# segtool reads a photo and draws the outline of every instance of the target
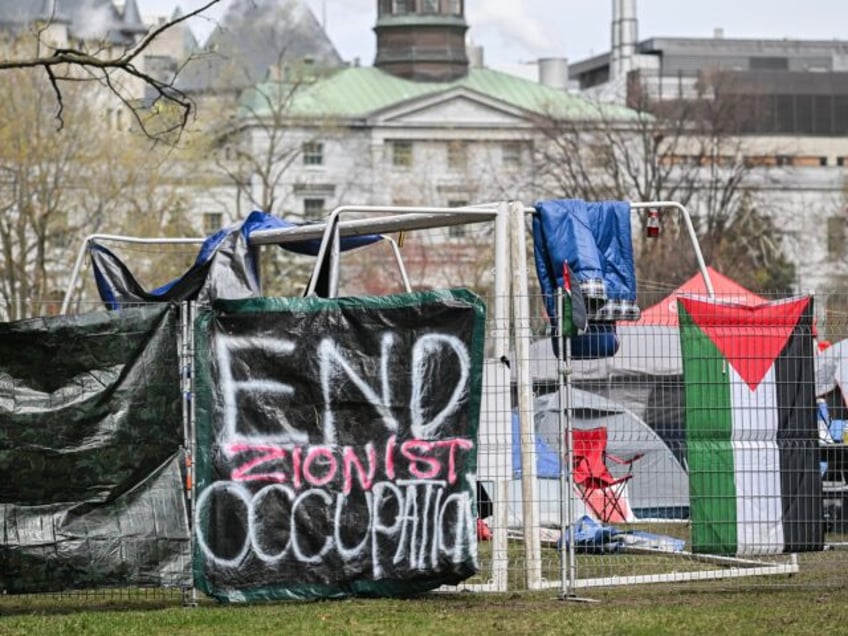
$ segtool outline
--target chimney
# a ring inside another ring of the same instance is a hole
[[[467,44],[467,52],[469,63],[469,68],[476,69],[484,68],[484,49],[482,45]]]
[[[539,58],[538,63],[539,83],[543,85],[563,91],[567,90],[569,77],[567,59],[563,57],[552,57],[548,58]]]
[[[611,49],[610,62],[610,80],[625,75],[634,68],[634,60],[636,52],[636,46],[638,39],[638,25],[636,15],[636,0],[613,0],[612,15]]]

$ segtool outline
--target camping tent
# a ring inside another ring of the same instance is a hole
[[[831,418],[844,420],[848,418],[848,401],[846,397],[848,390],[848,338],[832,344],[816,356],[816,396],[826,400]]]
[[[633,463],[627,493],[628,505],[637,518],[655,517],[672,518],[685,517],[688,513],[688,478],[683,466],[656,432],[632,412],[620,404],[583,390],[572,389],[572,426],[577,429],[587,429],[603,426],[608,430],[608,452],[623,458],[628,458],[638,453],[643,455]],[[557,525],[560,521],[559,496],[560,456],[563,447],[559,441],[559,403],[557,394],[553,393],[537,397],[534,406],[535,445],[539,486],[540,522],[544,525]],[[517,414],[513,418],[513,476],[510,512],[511,522],[516,523],[521,513],[513,503],[521,501],[521,464]],[[582,505],[578,505],[574,512],[575,520],[587,512]],[[623,474],[615,464],[610,464],[610,469],[617,477]]]
[[[632,324],[637,325],[659,325],[677,328],[678,324],[677,305],[677,298],[684,294],[707,295],[707,288],[703,277],[700,273],[696,273],[673,292],[656,304],[642,311],[640,319]],[[723,301],[738,303],[751,306],[766,302],[765,298],[760,297],[714,269],[708,266],[707,270],[716,298]]]
[[[641,376],[647,374],[661,376],[681,375],[682,371],[679,344],[677,309],[677,297],[686,294],[707,294],[703,276],[699,273],[693,276],[658,303],[643,311],[638,321],[618,323],[617,328],[620,344],[618,352],[613,356],[606,358],[573,360],[569,363],[577,379],[590,380],[622,376]],[[535,383],[557,379],[557,361],[553,353],[549,339],[539,339],[530,346],[530,373]],[[709,275],[717,298],[750,305],[754,305],[767,301],[708,266]]]
[[[620,343],[618,352],[613,357],[582,360],[570,360],[568,364],[574,386],[623,405],[661,437],[678,461],[682,463],[686,455],[683,421],[683,381],[676,307],[676,299],[683,294],[706,294],[706,287],[700,273],[689,279],[660,302],[644,311],[639,321],[618,323],[617,330]],[[530,347],[530,371],[537,395],[555,391],[557,386],[558,366],[548,337],[533,342]],[[713,269],[707,268],[716,296],[738,302],[757,304],[765,300]]]
[[[579,381],[594,381],[625,377],[640,378],[646,375],[655,376],[678,376],[682,374],[682,364],[680,355],[677,310],[677,297],[686,294],[706,294],[706,287],[702,275],[698,273],[692,277],[658,303],[645,310],[638,321],[618,323],[617,328],[620,344],[618,352],[613,356],[605,358],[576,360],[568,361],[575,379]],[[550,339],[544,338],[532,343],[530,349],[530,373],[535,383],[551,383],[558,377],[557,360],[553,354]],[[753,305],[767,301],[708,266],[710,278],[717,298]],[[629,400],[616,399],[620,403],[631,405]]]

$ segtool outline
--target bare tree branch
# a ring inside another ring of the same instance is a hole
[[[57,119],[60,130],[64,124],[64,103],[59,82],[76,79],[61,70],[68,67],[81,68],[90,74],[91,78],[100,82],[126,106],[130,109],[142,131],[150,137],[181,130],[187,125],[194,106],[190,97],[183,91],[175,87],[172,82],[164,82],[139,69],[135,61],[162,33],[191,18],[201,14],[221,0],[209,0],[200,7],[176,18],[164,22],[152,29],[136,44],[117,56],[101,55],[100,51],[90,52],[75,48],[54,48],[42,39],[46,26],[40,27],[37,32],[37,47],[35,56],[0,60],[0,71],[14,69],[42,68],[47,74],[57,100]],[[153,135],[139,113],[132,96],[127,96],[120,87],[115,84],[111,76],[115,71],[121,71],[137,79],[154,91],[156,101],[162,100],[177,106],[182,114],[177,123]],[[42,46],[47,47],[52,53],[45,55],[38,54]]]
[[[783,237],[763,207],[757,205],[753,184],[776,176],[780,168],[758,167],[748,155],[743,131],[752,113],[723,75],[703,75],[703,95],[672,101],[653,101],[645,90],[629,95],[630,117],[608,104],[595,103],[592,115],[582,122],[552,114],[540,120],[535,127],[544,142],[536,147],[535,172],[550,195],[593,200],[677,201],[689,209],[707,261],[735,275],[740,280],[763,291],[788,291],[793,281],[793,271],[783,252]],[[640,241],[635,243],[640,282],[672,277],[675,284],[684,281],[695,269],[694,259],[688,254],[681,254],[678,244],[686,238],[677,219],[663,218],[665,241]]]

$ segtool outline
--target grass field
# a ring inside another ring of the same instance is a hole
[[[153,591],[0,597],[0,634],[124,635],[175,634],[414,634],[593,634],[814,634],[818,636],[848,633],[848,550],[832,550],[801,556],[799,574],[695,583],[646,585],[612,588],[593,588],[580,591],[581,599],[560,599],[556,591],[501,594],[469,593],[434,593],[410,599],[370,599],[242,605],[220,605],[202,598],[197,607],[183,607],[179,595]]]

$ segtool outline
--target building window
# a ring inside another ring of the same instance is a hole
[[[811,155],[799,155],[797,156],[791,157],[791,165],[802,167],[820,167],[827,166],[827,156]]]
[[[845,254],[846,226],[846,221],[845,217],[841,215],[832,216],[827,219],[827,244],[828,256],[831,258],[840,258]]]
[[[848,135],[848,95],[836,95],[833,99],[833,129],[832,131],[834,135]]]
[[[410,13],[411,7],[415,0],[393,0],[393,14],[405,14]]]
[[[324,216],[325,206],[325,198],[303,198],[303,215],[304,219],[313,220],[322,218]]]
[[[813,101],[813,129],[814,134],[823,135],[831,135],[834,127],[832,119],[833,99],[833,95],[814,95],[810,97]]]
[[[421,9],[422,13],[427,14],[439,14],[439,0],[421,0]]]
[[[75,232],[64,229],[60,229],[57,227],[52,239],[53,243],[56,247],[64,248],[71,247],[77,239]]]
[[[447,13],[450,15],[462,15],[462,4],[461,0],[447,0]]]
[[[502,165],[506,168],[518,168],[521,164],[521,145],[519,142],[511,141],[502,143]]]
[[[394,166],[403,167],[411,167],[413,163],[413,149],[411,141],[394,141],[392,144],[392,162]]]
[[[775,132],[793,133],[796,129],[795,118],[795,104],[794,95],[777,95],[775,99],[776,111],[776,115]]]
[[[683,166],[696,167],[704,165],[710,165],[710,159],[707,157],[701,157],[696,155],[674,154],[665,154],[660,157],[660,164],[664,166]]]
[[[203,216],[203,230],[205,235],[212,235],[222,228],[223,224],[223,213],[205,213]]]
[[[465,170],[467,163],[467,144],[462,141],[450,141],[447,146],[447,164],[450,169],[457,170]]]
[[[448,230],[450,238],[464,238],[466,235],[466,229],[464,225],[451,225]],[[448,207],[455,208],[468,206],[468,200],[459,200],[455,199],[448,201]]]
[[[591,144],[588,148],[589,156],[589,160],[592,166],[598,168],[607,168],[615,163],[615,157],[613,149],[609,144]]]
[[[774,165],[774,159],[773,157],[757,155],[753,155],[751,156],[745,156],[744,161],[746,167],[751,168],[762,167],[766,167]]]
[[[749,69],[754,70],[783,71],[789,70],[789,62],[787,57],[766,56],[762,57],[753,57],[749,58]]]
[[[318,142],[308,142],[303,144],[302,148],[303,164],[315,166],[323,165],[323,144]]]

